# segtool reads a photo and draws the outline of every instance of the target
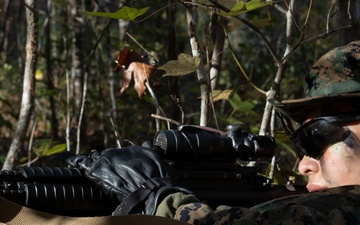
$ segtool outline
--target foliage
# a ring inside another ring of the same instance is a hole
[[[200,58],[198,57],[194,57],[190,55],[183,53],[182,53],[178,56],[178,60],[171,60],[166,63],[158,68],[160,70],[165,70],[165,73],[161,76],[178,76],[187,75],[196,71],[196,70],[199,66],[200,62]]]
[[[149,7],[147,7],[140,9],[133,8],[125,6],[121,8],[121,9],[114,13],[100,12],[84,12],[88,15],[93,16],[97,16],[116,19],[128,20],[132,21],[136,19],[138,17],[144,14],[148,11]]]
[[[56,154],[66,151],[67,145],[66,147],[66,143],[57,143],[53,141],[50,139],[39,139],[33,149],[33,152],[35,155],[36,156],[34,161],[35,161],[42,157],[50,156]],[[22,163],[25,163],[29,161],[30,159],[27,155],[26,157],[22,157],[19,161]]]
[[[280,1],[272,1],[254,0],[247,1],[249,2],[240,1],[233,6],[229,12],[218,12],[219,15],[226,16],[235,16],[252,11],[263,7],[271,5]]]

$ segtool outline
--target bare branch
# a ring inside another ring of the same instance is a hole
[[[348,0],[348,3],[347,12],[350,20],[352,20],[352,16],[350,10],[351,6],[350,8],[351,4],[351,0]]]
[[[324,32],[309,38],[302,41],[296,44],[292,47],[292,51],[288,52],[288,54],[286,55],[284,55],[283,60],[287,60],[288,58],[291,54],[293,52],[299,47],[305,44],[306,43],[311,42],[317,39],[323,39],[327,37],[329,35],[333,33],[335,33],[345,29],[348,29],[353,27],[353,25],[347,25],[343,26],[327,31]]]
[[[292,31],[293,31],[292,27],[294,23],[293,21],[292,12],[294,7],[295,1],[296,0],[291,0],[286,15],[287,20],[286,21],[286,37],[288,41],[287,40],[286,48],[284,54],[285,55],[292,51],[293,47],[292,40]],[[278,65],[278,69],[274,79],[274,83],[272,88],[271,90],[267,92],[267,99],[275,98],[279,93],[280,91],[280,82],[283,75],[287,66],[287,61],[288,60],[284,59]],[[265,135],[268,127],[270,123],[273,111],[273,109],[272,105],[270,105],[268,101],[266,103],[264,112],[260,128],[259,134],[261,135]]]
[[[157,119],[159,119],[169,122],[167,123],[171,123],[177,125],[177,126],[181,124],[181,123],[172,119],[160,116],[161,115],[151,114],[151,116]]]
[[[145,53],[150,56],[153,57],[156,62],[159,62],[159,60],[154,53],[152,53],[148,51],[147,50],[147,49],[142,46],[134,37],[127,32],[126,31],[126,35],[128,35],[140,48],[144,50]]]
[[[333,14],[332,11],[334,5],[334,1],[332,1],[331,4],[330,8],[328,12],[327,18],[326,29],[328,34],[330,28],[329,27],[330,21],[335,12]]]

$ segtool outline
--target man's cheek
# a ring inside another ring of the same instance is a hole
[[[337,143],[331,146],[330,149],[329,149],[334,156],[342,157],[346,157],[348,155],[347,146],[344,142],[340,142],[338,143]]]
[[[344,159],[348,158],[349,154],[348,153],[349,147],[343,142],[339,142],[334,144],[328,148],[320,159],[320,163],[322,171],[323,171],[324,175],[335,168],[341,169],[338,167],[343,164],[344,160]]]

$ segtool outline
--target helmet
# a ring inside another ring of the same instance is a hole
[[[305,98],[279,101],[275,99],[269,99],[269,101],[275,108],[277,112],[299,123],[303,123],[309,113],[316,108],[324,107],[337,101],[348,101],[352,104],[360,105],[360,41],[354,41],[344,46],[338,47],[331,50],[320,58],[311,68],[304,80]]]

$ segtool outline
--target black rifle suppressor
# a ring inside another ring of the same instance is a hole
[[[27,207],[41,211],[58,215],[81,216],[93,216],[110,215],[119,203],[117,200],[109,199],[83,175],[81,171],[77,169],[62,168],[56,167],[23,167],[15,170],[8,170],[0,171],[0,196],[8,200]]]

